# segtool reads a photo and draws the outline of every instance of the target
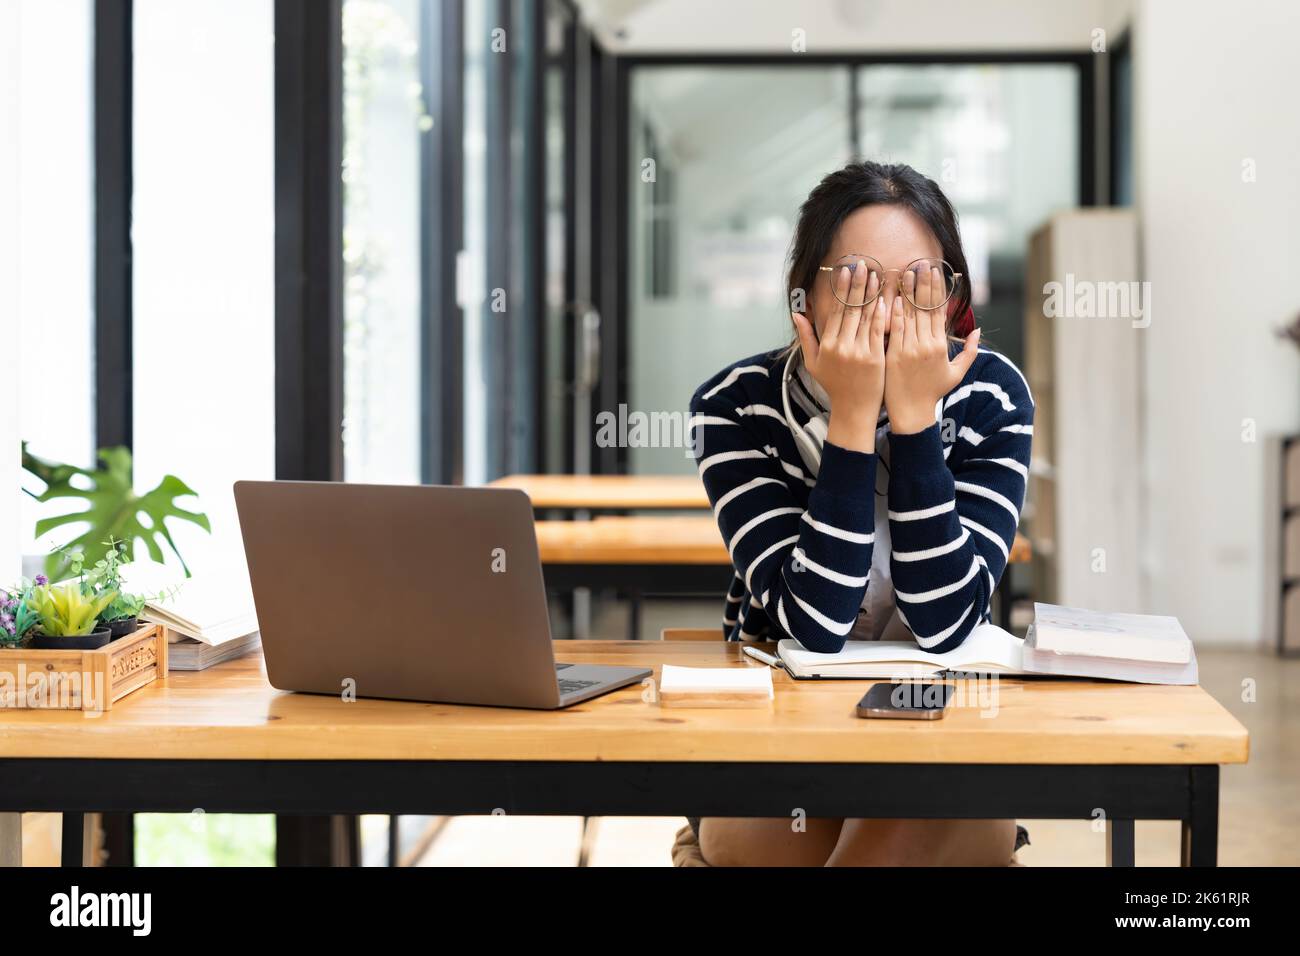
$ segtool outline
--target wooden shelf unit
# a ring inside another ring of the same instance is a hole
[[[1037,600],[1118,611],[1141,611],[1139,527],[1141,491],[1141,330],[1131,318],[1046,314],[1048,283],[1092,284],[1099,300],[1118,282],[1140,291],[1138,228],[1135,213],[1126,209],[1078,209],[1055,214],[1031,236],[1026,262],[1025,373],[1036,403],[1034,444],[1024,523],[1034,550],[1033,592]]]

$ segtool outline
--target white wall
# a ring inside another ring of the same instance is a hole
[[[1145,338],[1145,595],[1150,611],[1177,614],[1197,641],[1251,643],[1268,639],[1269,520],[1266,435],[1300,430],[1300,353],[1277,339],[1273,331],[1300,311],[1295,265],[1300,258],[1300,176],[1300,116],[1290,92],[1295,86],[1294,38],[1300,31],[1300,6],[1286,0],[1240,0],[1226,17],[1215,4],[1144,0],[1135,11],[1137,195],[1144,237],[1145,276],[1151,283],[1153,318]],[[1243,442],[1243,420],[1255,421],[1259,441]],[[1255,162],[1258,181],[1243,182],[1242,163]]]
[[[629,52],[670,52],[715,51],[791,53],[792,30],[803,29],[808,52],[1011,50],[1087,50],[1095,27],[1110,29],[1131,0],[980,0],[976,2],[919,2],[915,0],[628,0],[578,0],[586,18],[609,47]]]
[[[11,354],[16,350],[18,331],[18,140],[14,132],[18,129],[19,60],[18,56],[19,8],[17,4],[0,4],[0,342],[6,343],[6,351]],[[18,407],[19,387],[17,376],[0,375],[0,489],[5,489],[0,495],[0,586],[14,580],[19,574],[20,551],[17,498],[7,491],[17,486],[18,477],[19,415]]]

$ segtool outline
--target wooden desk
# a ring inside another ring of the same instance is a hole
[[[463,814],[670,815],[789,816],[795,807],[817,816],[945,818],[1092,818],[1097,807],[1106,808],[1114,863],[1132,864],[1134,819],[1183,820],[1183,863],[1212,866],[1216,861],[1219,766],[1247,760],[1247,731],[1201,688],[1006,679],[995,686],[997,712],[983,717],[974,695],[936,722],[860,720],[853,711],[868,682],[796,682],[774,672],[777,696],[770,710],[661,709],[640,686],[627,688],[561,711],[551,712],[297,695],[270,688],[257,653],[198,673],[173,672],[95,720],[72,712],[0,711],[0,812],[41,810],[66,812],[64,833],[75,833],[80,813],[99,811],[172,812]],[[753,666],[735,644],[703,642],[560,642],[555,649],[561,661],[663,666]],[[64,846],[65,862],[80,860],[75,838]]]
[[[588,521],[542,520],[535,523],[539,551],[544,565],[701,565],[731,568],[731,561],[713,516],[629,517],[600,516]]]
[[[544,520],[534,523],[543,565],[606,565],[629,564],[662,565],[708,565],[732,567],[717,524],[712,517],[616,517],[602,516],[589,521]],[[1018,533],[1010,553],[1010,563],[1027,563],[1032,553],[1028,539]]]
[[[581,587],[611,587],[630,596],[629,636],[635,640],[639,635],[639,604],[646,594],[671,594],[724,595],[735,572],[716,523],[711,516],[640,516],[624,517],[602,516],[589,521],[539,520],[534,524],[547,588],[558,592]],[[1018,534],[1009,557],[1013,563],[1028,562],[1031,551],[1028,540]],[[1005,612],[1008,604],[1005,590],[1000,588],[999,599]]]
[[[595,511],[660,510],[708,510],[710,506],[700,478],[694,475],[518,475],[506,476],[491,482],[491,486],[515,488],[526,491],[536,510]]]
[[[710,510],[710,504],[699,478],[688,475],[539,475],[518,474],[505,476],[490,483],[494,487],[516,488],[525,491],[536,510],[582,511]],[[1028,563],[1032,555],[1029,539],[1018,533],[1010,553],[1010,563]],[[548,541],[558,554],[564,547],[581,546],[587,540],[575,535],[572,543],[565,540],[562,532],[551,532]],[[696,543],[698,532],[689,518],[680,526],[689,546]],[[591,544],[603,548],[616,536],[597,533]],[[689,558],[685,563],[707,563]]]
[[[641,604],[646,595],[704,595],[717,597],[720,606],[735,573],[715,520],[710,516],[597,517],[589,521],[539,520],[535,525],[546,588],[563,593],[582,587],[617,589],[628,598],[628,635],[633,641],[640,637]]]

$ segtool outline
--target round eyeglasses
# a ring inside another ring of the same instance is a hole
[[[887,270],[873,256],[853,254],[842,257],[830,266],[819,266],[819,271],[825,274],[832,292],[839,301],[850,307],[862,307],[873,301],[885,287],[891,273],[897,273],[897,290],[913,307],[924,310],[931,310],[944,306],[955,292],[962,274],[954,271],[951,265],[942,259],[922,258],[913,261],[901,270]],[[860,276],[857,271],[860,263],[865,266],[866,276]],[[848,271],[849,280],[846,285],[842,282],[843,269]]]

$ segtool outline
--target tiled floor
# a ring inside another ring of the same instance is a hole
[[[1269,651],[1200,649],[1201,684],[1251,731],[1251,759],[1246,766],[1225,767],[1221,774],[1220,865],[1300,865],[1300,660],[1280,660]],[[422,865],[577,865],[582,841],[582,821],[578,818],[546,818],[477,817],[452,819],[422,860]],[[669,847],[682,818],[604,818],[591,822],[596,831],[588,834],[589,866],[670,866]],[[1105,837],[1090,821],[1034,821],[1025,821],[1033,844],[1021,850],[1020,861],[1029,866],[1097,866],[1105,864]],[[1158,821],[1136,824],[1138,865],[1178,865],[1180,824]],[[662,626],[707,626],[717,622],[717,607],[706,603],[650,604],[643,619],[643,634],[656,637]],[[627,617],[616,607],[593,619],[593,637],[619,637]]]

